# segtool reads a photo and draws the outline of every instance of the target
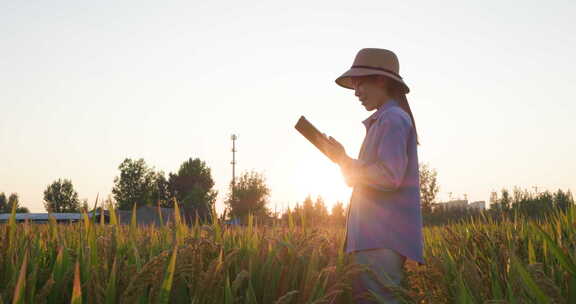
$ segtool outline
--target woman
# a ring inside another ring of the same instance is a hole
[[[407,257],[423,265],[422,244],[422,223],[420,205],[417,141],[415,122],[406,98],[409,89],[399,74],[399,63],[395,54],[388,50],[368,48],[360,50],[351,68],[336,80],[337,84],[345,88],[352,89],[367,111],[376,111],[363,122],[367,131],[357,160],[349,157],[340,143],[331,137],[330,152],[340,166],[347,183],[353,190],[348,211],[345,250],[352,255],[355,261],[368,267],[384,282],[389,285],[399,285],[404,276],[403,266]],[[371,290],[390,303],[399,303],[390,289],[384,289],[365,272],[354,283],[355,294],[360,294]],[[371,303],[361,299],[360,303]]]

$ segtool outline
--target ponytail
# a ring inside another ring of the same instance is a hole
[[[398,101],[400,107],[410,116],[416,137],[416,142],[419,146],[419,141],[414,117],[407,99],[405,91],[403,87],[399,82],[395,81],[388,77],[381,75],[374,75],[384,83],[383,85],[388,88],[388,95]]]
[[[419,141],[414,118],[409,104],[405,93],[399,93],[397,99],[398,97],[399,104],[402,109],[409,114],[410,117],[413,125],[416,138],[417,145],[420,145]]]

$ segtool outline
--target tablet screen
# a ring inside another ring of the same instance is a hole
[[[313,125],[302,115],[294,127],[307,139],[323,153],[330,158],[330,157],[326,152],[326,147],[329,143],[329,142],[325,135],[321,132]]]

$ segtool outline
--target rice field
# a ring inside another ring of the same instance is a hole
[[[9,223],[0,225],[0,303],[343,303],[353,303],[350,283],[355,275],[366,270],[353,263],[342,251],[344,227],[320,227],[288,225],[262,226],[250,218],[247,227],[226,227],[217,222],[211,225],[184,225],[177,216],[174,224],[161,227],[137,227],[134,218],[131,225],[122,225],[112,216],[110,224],[94,223],[85,213],[83,222],[72,224],[18,224],[12,219]],[[541,222],[531,222],[520,217],[500,223],[485,219],[425,229],[425,257],[428,264],[421,266],[410,263],[406,265],[407,277],[402,288],[394,289],[406,303],[576,303],[576,207],[572,206],[567,212],[558,212]]]

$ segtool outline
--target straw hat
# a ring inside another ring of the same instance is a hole
[[[369,48],[364,48],[359,51],[356,56],[352,66],[349,70],[336,79],[336,83],[344,88],[353,89],[351,77],[359,76],[382,75],[394,80],[398,82],[403,89],[404,93],[408,93],[409,89],[399,74],[399,62],[397,56],[391,51],[385,49]]]

